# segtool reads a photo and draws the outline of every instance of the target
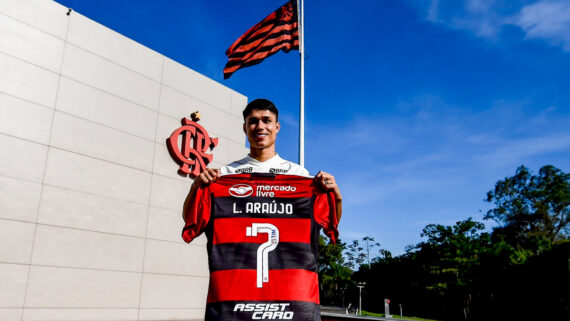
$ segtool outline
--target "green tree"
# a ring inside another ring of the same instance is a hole
[[[353,240],[351,244],[348,246],[346,251],[345,252],[347,259],[347,265],[352,269],[357,269],[366,259],[366,254],[362,251],[365,249],[359,244],[361,243],[357,240]]]
[[[321,296],[321,300],[322,304],[340,305],[344,306],[344,299],[346,292],[352,285],[351,277],[352,271],[344,260],[343,253],[346,249],[346,244],[339,240],[334,244],[325,241],[325,237],[319,236],[319,273]]]
[[[371,262],[375,262],[379,260],[379,256],[377,255],[372,258],[370,253],[374,248],[378,248],[378,253],[384,256],[391,256],[390,252],[384,249],[381,249],[381,244],[375,241],[373,237],[366,236],[361,239],[362,243],[362,246],[359,240],[353,240],[351,244],[347,248],[345,252],[347,259],[347,264],[350,268],[355,269],[359,268],[363,263],[367,263],[367,268],[371,268],[370,267]],[[374,252],[371,254],[374,255]]]
[[[437,224],[429,224],[423,229],[421,236],[428,239],[409,249],[408,253],[412,255],[413,260],[424,272],[418,282],[424,286],[431,298],[438,298],[445,304],[442,308],[447,319],[458,319],[460,314],[464,320],[469,320],[471,316],[471,304],[473,293],[473,286],[476,270],[480,264],[480,258],[488,249],[490,242],[490,237],[487,232],[483,234],[484,224],[469,219],[457,222],[454,226],[448,226]]]
[[[515,175],[498,181],[495,185],[494,189],[488,192],[486,200],[495,206],[485,214],[485,219],[492,220],[500,224],[493,233],[496,239],[505,242],[516,250],[526,250],[536,255],[542,250],[550,248],[552,243],[569,238],[570,208],[570,175],[551,165],[546,165],[540,169],[538,175],[534,175],[524,166],[520,166],[516,171]]]

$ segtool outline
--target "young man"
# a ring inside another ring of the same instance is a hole
[[[217,169],[208,168],[195,179],[187,196],[184,204],[183,217],[186,222],[189,206],[195,197],[197,189],[203,184],[208,184],[217,180],[220,175],[229,174],[261,172],[281,174],[308,176],[308,171],[299,165],[280,158],[276,151],[275,145],[280,126],[278,119],[278,110],[271,101],[264,99],[256,99],[248,104],[243,112],[244,123],[243,129],[250,144],[250,152],[247,157]],[[342,195],[333,175],[320,171],[313,179],[325,190],[333,192],[336,200],[337,219],[340,220],[342,213]]]
[[[250,152],[247,157],[218,169],[206,169],[194,182],[185,203],[184,218],[186,223],[182,233],[183,241],[190,242],[204,231],[208,239],[208,255],[210,275],[205,321],[240,321],[256,319],[290,319],[306,321],[320,321],[318,273],[318,240],[321,229],[334,243],[338,237],[338,222],[341,213],[342,197],[333,176],[320,171],[312,181],[303,167],[280,158],[275,151],[276,138],[279,131],[278,111],[270,100],[258,99],[248,104],[243,112],[244,120],[243,128],[250,143]],[[273,173],[282,175],[254,175],[249,173]],[[225,174],[236,174],[219,177]]]

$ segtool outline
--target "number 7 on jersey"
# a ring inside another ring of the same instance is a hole
[[[246,236],[257,237],[259,232],[268,234],[268,240],[260,245],[257,250],[257,288],[262,288],[264,283],[270,282],[269,281],[268,253],[276,248],[279,242],[279,230],[274,225],[267,223],[252,223],[251,227],[246,227]]]

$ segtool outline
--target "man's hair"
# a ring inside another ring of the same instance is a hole
[[[248,115],[254,110],[267,110],[275,114],[276,118],[276,121],[278,121],[278,110],[274,104],[270,101],[266,99],[256,99],[252,101],[251,101],[242,112],[244,120],[245,121]]]

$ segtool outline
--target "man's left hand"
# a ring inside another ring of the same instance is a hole
[[[319,171],[317,175],[316,175],[314,179],[317,184],[326,191],[330,191],[334,194],[336,202],[337,212],[337,218],[339,222],[342,214],[342,195],[333,175],[322,171]]]

